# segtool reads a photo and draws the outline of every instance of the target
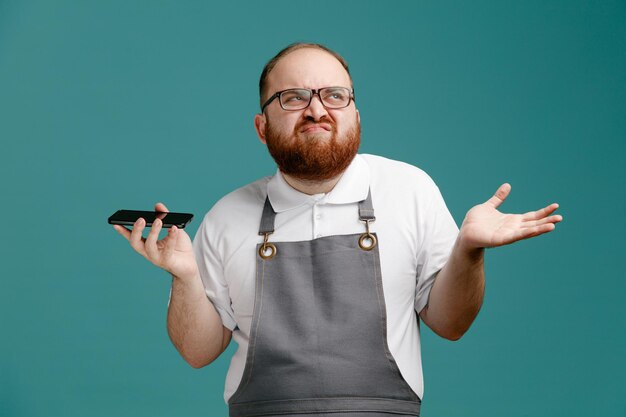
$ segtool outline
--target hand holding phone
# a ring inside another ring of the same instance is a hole
[[[161,219],[157,213],[151,223],[152,227],[147,237],[143,238],[142,233],[147,224],[143,217],[139,217],[132,225],[132,231],[120,224],[114,224],[115,230],[128,240],[133,249],[155,265],[167,271],[178,278],[186,280],[197,279],[199,273],[192,246],[191,240],[185,231],[174,224],[169,228],[167,236],[158,241],[159,233],[164,225],[164,221],[170,213],[165,205],[158,203],[155,207],[155,212],[162,214],[168,214]]]

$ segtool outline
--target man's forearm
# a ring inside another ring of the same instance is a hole
[[[464,246],[463,237],[459,235],[452,251],[450,258],[444,267],[439,273],[431,290],[428,306],[422,311],[421,316],[424,322],[434,331],[441,336],[451,340],[457,340],[467,331],[477,315],[482,304],[485,284],[484,267],[484,249],[468,249]]]
[[[181,355],[191,366],[198,368],[207,365],[221,354],[230,340],[230,332],[223,327],[221,319],[211,302],[207,299],[200,276],[190,279],[184,279],[173,276],[172,291],[167,318],[167,326],[169,335],[173,343]]]

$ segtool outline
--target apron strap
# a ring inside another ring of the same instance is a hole
[[[371,190],[368,189],[368,194],[365,200],[359,201],[359,219],[362,221],[375,221],[375,217],[374,212],[371,195]]]
[[[274,225],[276,214],[271,204],[268,196],[266,196],[265,202],[259,229],[259,235],[264,235],[274,233]],[[371,221],[375,221],[375,217],[374,212],[371,195],[371,190],[369,190],[366,199],[359,202],[359,219],[366,222]]]
[[[274,232],[274,224],[276,213],[273,209],[268,196],[267,196],[265,200],[259,231],[259,235],[263,235],[270,234]]]

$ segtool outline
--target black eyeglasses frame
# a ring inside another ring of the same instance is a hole
[[[309,107],[311,103],[314,96],[318,95],[320,101],[324,107],[332,109],[339,109],[344,108],[349,106],[351,102],[355,101],[354,88],[350,89],[346,87],[336,87],[325,87],[317,89],[297,88],[292,88],[279,91],[275,93],[270,97],[266,101],[261,107],[261,113],[263,113],[266,107],[273,101],[277,98],[279,98],[279,103],[282,109],[286,111],[296,111],[303,110]],[[308,104],[304,107],[299,109],[287,109],[283,106],[282,101],[280,98],[283,93],[297,90],[305,90],[311,92]],[[348,90],[350,92],[349,99],[346,105],[341,107],[329,107],[325,105],[320,95],[320,92],[327,89],[332,89],[335,88],[340,88]]]

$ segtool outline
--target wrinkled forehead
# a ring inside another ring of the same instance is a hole
[[[323,87],[333,86],[352,87],[350,76],[340,62],[333,56],[327,52],[319,49],[311,48],[304,48],[294,51],[288,54],[279,60],[267,78],[267,90],[270,95],[273,92],[291,88],[296,88],[301,87],[315,89]]]

